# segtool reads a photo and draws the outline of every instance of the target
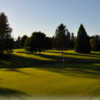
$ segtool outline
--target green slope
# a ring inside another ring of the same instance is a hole
[[[100,95],[100,62],[100,56],[94,53],[94,51],[91,55],[85,54],[79,54],[72,51],[65,51],[64,58],[65,56],[65,61],[64,65],[60,60],[62,59],[60,52],[56,51],[50,51],[42,52],[40,55],[39,53],[35,54],[29,54],[25,53],[23,49],[19,49],[21,50],[15,50],[13,54],[12,58],[5,60],[1,60],[2,64],[1,62],[0,67],[5,67],[0,69],[0,88],[3,89],[10,89],[6,92],[4,92],[4,95],[9,94],[10,90],[18,91],[14,93],[14,95],[19,92],[19,94],[29,96],[60,96],[67,97],[65,96],[74,97],[83,97],[94,96],[99,97]]]

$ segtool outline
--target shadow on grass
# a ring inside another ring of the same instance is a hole
[[[82,56],[80,53],[79,55],[77,54],[75,59],[75,56],[74,57],[69,57],[75,54],[70,54],[70,56],[67,57],[67,54],[66,54],[66,57],[64,57],[63,56],[61,57],[61,56],[53,56],[53,55],[47,55],[47,54],[37,54],[38,56],[45,57],[45,58],[49,58],[49,59],[55,59],[55,61],[56,63],[61,63],[63,58],[65,59],[65,62],[66,64],[89,64],[90,63],[91,64],[91,63],[100,63],[100,59],[95,59],[95,57],[94,58],[92,57],[92,59],[90,59],[88,58],[88,59],[85,59],[81,57],[80,58],[77,58],[77,55],[78,55],[78,56],[81,55]],[[90,55],[87,55],[88,57],[91,57]],[[69,54],[69,53],[68,53]],[[99,58],[100,58],[100,57]]]
[[[100,58],[100,53],[96,52],[98,53],[94,52],[88,54],[80,53],[74,52],[76,53],[64,52],[65,55],[69,55],[80,56],[84,56],[88,57],[86,56],[92,57],[96,57]],[[49,52],[52,53],[56,53],[61,54],[61,52],[53,51]]]
[[[12,97],[15,96],[13,97],[18,96],[28,96],[24,93],[19,91],[6,88],[4,88],[0,87],[0,96],[2,96],[7,97],[5,96],[9,97],[7,96]]]
[[[80,76],[95,78],[100,78],[100,66],[95,64],[100,64],[100,59],[83,59],[82,57],[80,58],[64,57],[65,60],[63,64],[62,59],[62,57],[58,56],[39,54],[33,54],[35,55],[47,58],[54,59],[54,61],[46,61],[38,60],[33,58],[29,58],[20,56],[12,55],[9,57],[5,59],[1,59],[0,62],[0,68],[5,68],[9,69],[6,71],[14,71],[19,72],[24,74],[29,75],[28,73],[20,71],[20,70],[17,69],[19,68],[41,68],[41,69],[55,72],[65,75],[72,75],[77,76],[75,75],[82,77]],[[72,55],[74,54],[69,54]]]
[[[96,65],[96,64],[100,64],[100,59],[94,59],[96,58],[92,59],[84,59],[81,57],[82,58],[73,57],[75,58],[69,57],[65,57],[55,56],[49,55],[39,54],[39,56],[46,57],[52,59],[50,58],[55,59],[56,59],[55,63],[48,65],[48,68],[45,67],[44,69],[46,69],[50,71],[50,70],[54,72],[60,73],[64,75],[67,75],[70,74],[68,75],[81,76],[95,78],[100,78],[100,65]],[[86,54],[78,54],[82,56],[83,55],[91,57],[89,53],[88,55]],[[62,63],[62,59],[63,57],[65,61],[63,62]],[[74,54],[69,54],[72,55]],[[94,56],[96,56],[95,54]]]

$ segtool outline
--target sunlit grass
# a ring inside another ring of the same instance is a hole
[[[64,58],[68,57],[73,58],[77,58],[82,59],[80,58],[85,59],[95,59],[99,60],[100,58],[97,58],[97,56],[92,57],[91,55],[93,54],[89,55],[91,54],[81,54],[77,53],[74,51],[64,51],[65,54],[60,53],[62,52],[57,53],[59,52],[55,53],[56,52],[50,52],[46,51],[48,52],[43,52],[40,54],[46,55],[53,56],[66,57]],[[78,55],[73,55],[76,54]]]
[[[13,71],[15,70],[8,70],[4,69],[0,71],[0,87],[4,87],[17,90],[23,92],[24,92],[29,95],[38,96],[36,95],[43,96],[54,96],[52,95],[59,96],[86,96],[99,95],[100,91],[99,92],[100,88],[99,84],[100,80],[98,79],[94,79],[82,77],[73,76],[69,75],[63,75],[59,73],[52,72],[45,70],[43,70],[35,68],[22,68],[24,69],[20,69]],[[96,91],[97,90],[99,91]]]
[[[100,59],[100,55],[96,55],[100,53],[94,52],[93,52],[90,54],[79,54],[72,50],[65,50],[63,55],[65,60],[65,63],[59,62],[58,58],[61,59],[62,59],[62,55],[61,51],[53,50],[48,50],[44,52],[34,54],[28,53],[23,49],[17,49],[15,50],[14,50],[12,58],[8,59],[7,61],[2,60],[2,62],[0,66],[6,68],[2,68],[0,71],[0,87],[3,88],[8,88],[12,90],[15,90],[20,91],[30,96],[72,96],[72,97],[76,96],[80,97],[89,96],[100,96],[100,62],[99,64]],[[42,62],[44,61],[48,62],[46,63]],[[4,66],[10,66],[7,68]],[[37,63],[38,59],[40,61]],[[56,62],[51,62],[54,61]]]
[[[17,50],[14,50],[13,54],[19,56],[21,56],[29,58],[33,58],[39,60],[47,61],[51,61],[52,59],[47,58],[43,57],[38,56],[40,55],[28,54],[22,52],[26,52],[25,51],[24,49],[19,49],[21,50],[15,49]]]
[[[93,65],[99,66],[100,68],[100,63],[94,63]]]

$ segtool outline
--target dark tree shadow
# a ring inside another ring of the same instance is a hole
[[[0,87],[0,96],[6,97],[10,96],[8,97],[12,97],[15,96],[13,97],[18,96],[29,96],[24,93],[20,91],[16,90],[8,89],[9,88],[4,88]]]
[[[96,57],[100,58],[100,54],[98,52],[98,54],[94,52],[95,53],[87,53],[89,54],[81,53],[76,53],[78,52],[74,53],[70,53],[64,52],[65,55],[69,55],[80,56],[85,56]],[[56,53],[61,54],[61,52],[52,51],[51,53]]]
[[[68,73],[75,76],[81,76],[83,75],[84,77],[99,78],[100,78],[100,65],[94,65],[97,64],[95,63],[100,64],[100,59],[94,59],[96,58],[92,59],[83,59],[82,57],[78,58],[67,57],[63,57],[65,60],[64,62],[60,61],[62,60],[62,57],[56,56],[49,55],[39,54],[39,56],[44,57],[46,57],[52,59],[57,59],[54,61],[56,62],[48,65],[47,64],[48,68],[45,67],[44,69],[55,72],[60,73],[64,75],[68,75]],[[89,56],[91,57],[88,53],[88,55],[86,54],[85,56]],[[93,56],[92,57],[97,56],[95,55]],[[83,54],[81,55],[80,53],[81,56],[85,54]],[[71,54],[69,55],[74,55],[72,54]]]
[[[68,56],[64,57],[65,60],[63,64],[62,59],[62,57],[50,55],[42,54],[33,54],[41,57],[43,57],[53,59],[52,61],[47,61],[39,60],[32,58],[23,57],[14,55],[10,56],[7,60],[7,58],[5,59],[1,59],[0,62],[0,68],[7,68],[7,71],[14,71],[22,73],[26,75],[30,75],[29,73],[20,71],[20,70],[17,69],[22,68],[42,68],[40,69],[56,72],[64,75],[68,75],[68,73],[75,76],[77,75],[78,76],[96,78],[100,78],[100,67],[99,65],[95,65],[95,63],[100,64],[100,59],[83,59],[82,57],[78,58],[66,57]],[[72,55],[74,54],[69,54]]]

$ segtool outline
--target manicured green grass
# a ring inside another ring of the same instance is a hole
[[[100,95],[100,53],[98,52],[93,52],[90,54],[81,54],[77,53],[72,50],[65,50],[62,58],[62,56],[62,55],[61,51],[53,50],[49,50],[44,52],[31,54],[22,49],[17,49],[13,51],[13,55],[10,57],[5,58],[0,60],[0,68],[1,66],[0,73],[0,90],[1,90],[0,94],[5,96],[6,95],[17,95],[36,96],[69,96],[73,97],[76,96],[81,97],[90,96],[94,96],[99,97]],[[63,57],[65,60],[63,64],[62,59]]]

